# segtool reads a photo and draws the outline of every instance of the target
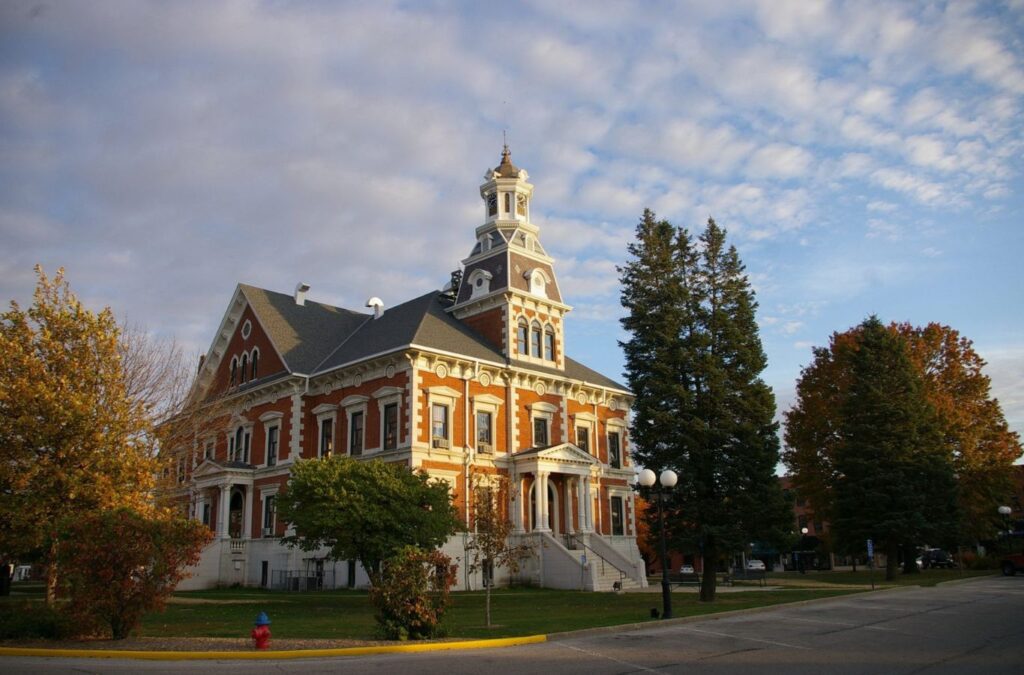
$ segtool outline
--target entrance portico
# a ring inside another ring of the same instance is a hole
[[[514,530],[518,535],[527,532],[544,532],[552,534],[588,534],[594,531],[594,502],[591,487],[599,466],[597,459],[569,442],[554,446],[528,449],[512,456],[513,483],[517,489],[513,498],[517,500],[512,509]]]

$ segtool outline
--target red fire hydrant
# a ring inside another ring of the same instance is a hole
[[[269,649],[270,645],[271,632],[269,628],[271,621],[265,612],[260,612],[255,621],[255,628],[251,631],[251,636],[254,642],[255,649],[260,650],[264,650]]]

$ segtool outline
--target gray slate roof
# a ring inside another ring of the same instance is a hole
[[[309,374],[325,371],[412,344],[493,362],[504,363],[505,357],[481,336],[445,311],[452,302],[436,290],[386,310],[380,317],[307,300],[304,306],[296,305],[293,296],[242,284],[241,290],[291,372]],[[526,369],[584,381],[596,385],[625,390],[624,386],[566,356],[564,372],[553,368],[531,365]]]

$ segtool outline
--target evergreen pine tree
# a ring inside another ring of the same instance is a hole
[[[777,427],[773,421],[774,397],[759,375],[767,365],[755,322],[756,301],[735,248],[725,246],[726,233],[711,220],[700,238],[702,249],[698,253],[686,230],[677,230],[646,211],[630,251],[634,259],[623,270],[623,305],[630,311],[623,324],[632,337],[625,344],[627,377],[635,397],[633,436],[638,462],[656,470],[671,468],[680,475],[666,516],[674,545],[701,552],[706,570],[713,571],[722,557],[746,546],[753,538],[778,543],[791,518],[774,473],[778,457]],[[715,574],[705,574],[700,599],[712,602],[716,588]],[[672,257],[664,251],[671,240]]]
[[[956,527],[956,489],[951,457],[933,409],[924,396],[923,382],[911,363],[905,343],[872,316],[860,324],[852,366],[852,380],[843,406],[840,439],[835,460],[836,471],[834,533],[843,547],[849,549],[871,537],[887,555],[886,579],[894,578],[901,547],[905,554],[907,571],[914,570],[912,547],[926,541],[937,541]]]

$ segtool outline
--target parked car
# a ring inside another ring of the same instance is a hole
[[[680,574],[686,575],[689,574],[694,574],[695,572],[693,565],[689,564],[683,564],[680,569]]]
[[[1000,567],[1004,576],[1013,576],[1018,572],[1024,573],[1024,553],[1019,553],[1015,554],[1008,554],[1001,559]]]
[[[940,568],[946,568],[951,569],[955,567],[954,561],[948,552],[944,550],[935,548],[936,549],[925,549],[917,560],[919,569]]]
[[[757,559],[749,559],[746,564],[746,569],[749,571],[765,571],[766,569],[765,563],[761,560]]]

